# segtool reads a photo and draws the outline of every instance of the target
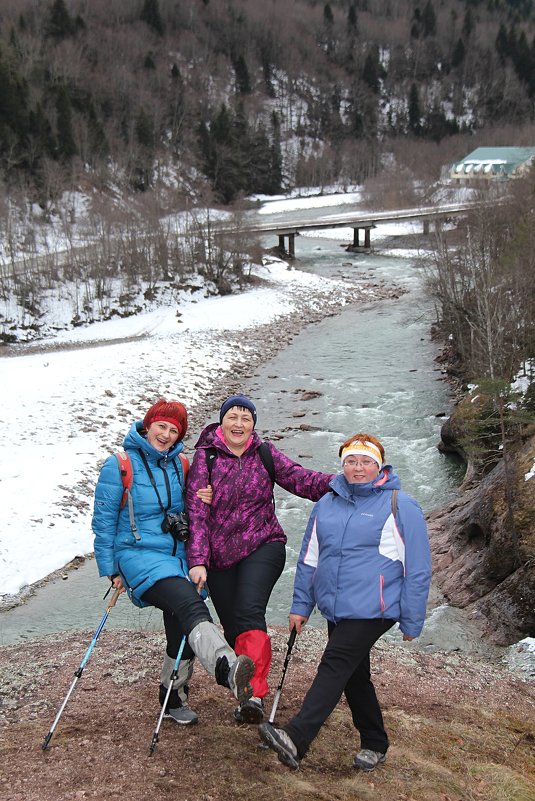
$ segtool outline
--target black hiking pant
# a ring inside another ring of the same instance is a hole
[[[142,600],[162,610],[167,642],[166,651],[169,657],[176,659],[183,635],[187,637],[194,627],[204,621],[212,622],[212,618],[206,605],[193,584],[184,578],[174,576],[157,581],[152,587],[143,594]],[[187,640],[181,657],[185,660],[193,659],[194,654]]]
[[[286,551],[284,542],[275,541],[263,544],[254,552],[229,568],[223,570],[209,569],[207,581],[211,598],[224,630],[225,639],[234,649],[236,637],[244,632],[252,630],[267,631],[265,616],[267,605],[274,586],[284,569]]]
[[[344,693],[350,708],[354,725],[360,734],[361,748],[386,753],[389,744],[380,707],[370,675],[370,651],[374,643],[395,624],[393,619],[342,620],[337,624],[328,622],[329,639],[322,657],[315,677],[305,697],[299,712],[283,727],[295,744],[300,758],[305,755],[310,745]]]

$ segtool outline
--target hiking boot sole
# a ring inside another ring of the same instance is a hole
[[[256,704],[249,704],[246,702],[239,710],[235,710],[235,717],[238,722],[257,725],[263,722],[264,718],[264,712],[261,706]]]
[[[259,725],[259,733],[261,738],[265,745],[276,752],[279,760],[281,762],[286,766],[295,770],[299,768],[300,761],[298,757],[294,757],[272,731],[263,725]]]
[[[248,656],[240,655],[232,667],[229,678],[229,683],[239,703],[242,704],[251,698],[253,691],[250,681],[254,674],[255,670],[255,664]]]

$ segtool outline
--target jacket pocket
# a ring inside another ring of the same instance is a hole
[[[138,542],[142,542],[140,537],[137,541],[136,539],[131,531],[130,532],[121,534],[118,538],[118,544],[122,546],[135,546]]]

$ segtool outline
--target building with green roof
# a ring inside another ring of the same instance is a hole
[[[462,160],[451,165],[449,173],[451,180],[461,184],[472,185],[480,185],[486,182],[505,181],[525,175],[532,166],[535,155],[535,147],[480,147],[473,151]]]

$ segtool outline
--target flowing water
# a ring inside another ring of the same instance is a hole
[[[421,269],[416,260],[376,254],[347,256],[333,240],[310,240],[298,239],[298,267],[327,276],[347,275],[357,270],[368,279],[402,286],[409,291],[396,300],[388,300],[340,309],[340,314],[306,328],[291,344],[261,368],[243,388],[257,403],[260,435],[273,437],[277,445],[289,456],[311,468],[335,472],[339,469],[338,444],[361,429],[381,437],[388,460],[400,475],[403,488],[416,498],[425,511],[451,500],[462,477],[462,466],[437,451],[441,423],[452,405],[447,386],[435,361],[436,348],[429,340],[429,329],[433,319],[432,303],[424,296]],[[0,643],[6,644],[57,631],[95,628],[106,606],[101,597],[108,583],[98,577],[93,559],[65,574],[66,578],[46,583],[24,604],[0,615]],[[288,536],[287,566],[272,596],[268,610],[268,623],[286,624],[296,560],[311,504],[277,488],[275,493],[278,515]],[[475,635],[457,611],[440,605],[435,596],[436,608],[430,617],[425,647],[434,648],[437,628],[441,629],[441,646],[445,644],[444,630],[450,631],[450,647],[471,650]],[[107,628],[161,628],[161,613],[155,609],[136,610],[123,595],[107,621]],[[324,625],[319,615],[312,616],[310,625]],[[304,391],[315,395],[305,400]]]

